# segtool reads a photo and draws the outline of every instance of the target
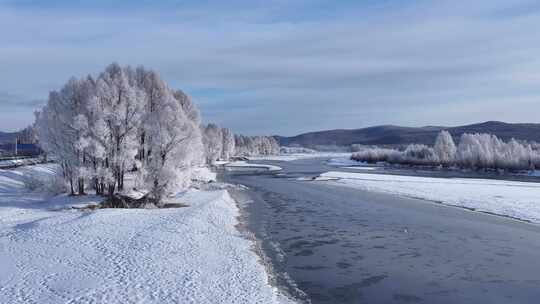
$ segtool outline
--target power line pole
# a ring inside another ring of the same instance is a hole
[[[18,154],[18,137],[16,137],[15,140],[15,156],[19,155]]]

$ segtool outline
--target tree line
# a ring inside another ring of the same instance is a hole
[[[246,156],[279,154],[280,148],[278,141],[274,137],[268,136],[247,136],[234,134],[229,128],[220,128],[215,124],[211,123],[202,127],[203,141],[205,149],[206,161],[209,164],[213,164],[218,160],[228,160],[234,156]]]
[[[457,146],[450,133],[443,130],[438,135],[433,147],[420,144],[410,144],[403,150],[373,147],[362,147],[350,157],[354,160],[369,162],[369,163],[384,162],[395,164],[436,166],[478,169],[527,170],[540,168],[540,151],[535,143],[520,142],[514,139],[506,142],[491,134],[462,134]]]

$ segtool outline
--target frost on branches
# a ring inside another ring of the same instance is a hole
[[[440,166],[453,166],[461,168],[507,170],[524,170],[540,168],[540,151],[537,145],[518,141],[513,139],[506,143],[492,134],[463,134],[460,139],[459,144],[456,146],[450,133],[443,130],[437,137],[433,148],[424,145],[412,144],[402,151],[392,149],[372,147],[363,149],[353,154],[351,158],[358,161],[375,162],[385,162],[398,164]]]
[[[209,164],[214,164],[216,160],[220,159],[223,152],[223,145],[222,130],[216,125],[211,123],[204,127],[202,127],[204,148],[205,148],[206,162]]]
[[[280,147],[278,141],[274,137],[268,136],[251,136],[235,135],[235,139],[236,155],[241,156],[268,155],[274,155],[280,153]]]
[[[189,186],[191,169],[202,163],[204,154],[201,133],[199,128],[200,120],[199,112],[188,96],[181,91],[172,91],[157,73],[141,68],[122,67],[113,63],[95,79],[91,76],[79,79],[71,79],[58,91],[51,92],[46,105],[36,116],[35,128],[40,145],[47,154],[54,157],[62,167],[63,176],[69,184],[71,193],[84,194],[86,187],[91,187],[99,194],[113,195],[117,191],[123,190],[125,173],[129,171],[135,171],[144,189],[148,189],[148,194],[159,203],[165,194],[173,188]]]
[[[203,135],[203,141],[205,149],[206,160],[207,164],[213,164],[218,160],[228,160],[234,156],[276,155],[280,153],[280,147],[278,142],[274,137],[266,136],[253,136],[235,135],[229,128],[221,128],[214,124],[211,123],[201,127]]]

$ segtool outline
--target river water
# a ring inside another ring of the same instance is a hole
[[[226,174],[225,181],[246,185],[250,189],[234,195],[241,200],[248,218],[248,227],[261,242],[265,254],[270,258],[277,285],[302,302],[311,303],[538,303],[540,296],[540,227],[513,220],[440,205],[419,200],[402,198],[385,194],[372,193],[333,185],[324,182],[300,181],[297,177],[311,177],[323,172],[337,169],[326,166],[321,158],[288,162],[270,162],[285,169],[277,175],[252,174]]]

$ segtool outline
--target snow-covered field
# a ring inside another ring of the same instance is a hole
[[[536,223],[540,223],[540,183],[508,181],[500,180],[456,178],[439,178],[360,173],[328,172],[321,175],[319,180],[340,179],[330,182],[370,191],[382,192],[439,202],[445,204],[474,209],[480,211],[522,219]]]
[[[98,201],[97,197],[89,196],[77,199],[63,196],[48,199],[41,193],[31,193],[24,187],[23,176],[28,173],[50,174],[55,166],[40,165],[11,171],[0,169],[0,303],[276,303],[289,301],[270,285],[265,268],[251,249],[253,243],[237,230],[239,209],[225,190],[211,191],[190,190],[177,196],[176,201],[190,206],[185,208],[144,210],[140,209],[103,209],[95,211],[80,211],[69,208],[72,204],[85,204]]]
[[[317,152],[315,153],[299,153],[287,154],[273,155],[257,156],[249,157],[250,160],[262,160],[283,161],[292,161],[301,159],[318,158],[326,157],[331,158],[350,158],[351,153],[334,152]]]

